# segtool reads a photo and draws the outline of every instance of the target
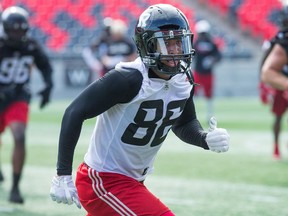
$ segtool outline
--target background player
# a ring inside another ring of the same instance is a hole
[[[4,33],[2,37],[0,37],[0,135],[4,132],[5,128],[10,128],[13,137],[14,147],[12,157],[13,174],[12,179],[13,180],[9,200],[15,203],[23,203],[24,201],[20,193],[19,184],[26,155],[25,142],[26,138],[25,135],[29,111],[29,105],[31,94],[29,87],[29,83],[32,69],[35,64],[41,73],[45,83],[45,87],[39,94],[42,98],[40,108],[45,107],[49,101],[52,87],[52,69],[47,56],[37,42],[33,39],[28,37],[27,33],[29,29],[28,15],[27,11],[20,7],[9,7],[4,10],[1,17],[2,19]]]
[[[103,66],[101,62],[100,61],[100,57],[104,52],[104,47],[106,47],[111,37],[111,27],[113,19],[110,17],[106,17],[103,21],[103,29],[102,29],[99,37],[89,46],[84,48],[82,52],[82,55],[83,59],[87,65],[93,73],[95,79],[104,75]]]
[[[216,63],[220,62],[221,58],[221,54],[216,43],[212,37],[210,33],[211,29],[210,23],[206,20],[200,20],[195,24],[195,29],[197,33],[197,37],[194,46],[196,53],[194,63],[195,68],[194,73],[195,82],[199,84],[199,86],[195,86],[195,95],[199,94],[199,91],[203,90],[204,94],[207,104],[207,120],[209,120],[213,114],[214,111],[213,106],[214,79],[214,68]]]
[[[1,37],[3,33],[2,20],[1,22],[2,7],[1,2],[0,4],[0,37]],[[0,155],[0,183],[4,181],[4,178],[1,167],[1,153]],[[0,141],[0,152],[1,150],[1,145],[2,147],[1,142],[1,138]]]
[[[268,97],[267,94],[272,96],[272,113],[274,114],[275,118],[273,126],[274,141],[274,145],[273,156],[276,160],[281,158],[279,146],[279,137],[281,130],[281,124],[283,116],[287,110],[288,104],[288,82],[287,78],[288,74],[288,54],[287,56],[288,48],[288,17],[287,8],[285,7],[280,15],[280,31],[276,35],[269,43],[265,42],[268,46],[263,58],[261,66],[262,71],[261,76],[263,82],[260,83],[260,91],[263,96],[261,97],[263,102],[267,102],[266,98]]]
[[[104,29],[103,36],[89,47],[86,47],[83,51],[83,56],[84,60],[91,70],[97,73],[99,78],[101,77],[110,70],[113,69],[118,62],[123,61],[125,62],[134,60],[137,54],[136,52],[136,48],[132,40],[128,36],[128,28],[125,22],[121,20],[117,19],[116,20],[109,18],[105,18],[104,23],[105,28]]]

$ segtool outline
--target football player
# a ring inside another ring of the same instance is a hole
[[[277,33],[278,40],[277,40],[275,45],[271,48],[271,50],[265,60],[261,69],[262,73],[261,74],[261,79],[264,83],[268,84],[274,88],[280,90],[288,90],[288,77],[282,71],[285,66],[288,62],[288,54],[287,56],[288,50],[288,24],[287,26],[288,20],[288,16],[287,7],[281,12],[282,18],[282,23],[280,32]],[[286,19],[284,17],[285,15]]]
[[[29,83],[31,75],[31,71],[34,65],[38,68],[42,75],[46,86],[38,93],[42,96],[40,107],[41,108],[45,107],[49,101],[52,87],[52,68],[47,55],[43,51],[37,42],[32,38],[27,35],[29,28],[28,15],[27,11],[20,7],[12,6],[4,10],[1,16],[3,27],[3,35],[0,39],[0,135],[4,132],[5,128],[10,128],[14,142],[14,147],[12,157],[13,174],[11,190],[9,200],[14,203],[23,203],[24,201],[19,189],[19,184],[21,177],[25,159],[25,136],[28,119],[29,109],[29,105],[31,94],[29,87]]]
[[[273,157],[277,160],[281,159],[279,144],[279,137],[281,130],[281,125],[282,119],[288,107],[288,8],[284,7],[282,11],[280,11],[279,16],[279,21],[280,29],[275,36],[269,41],[264,44],[268,44],[261,63],[261,71],[262,69],[261,77],[260,88],[262,95],[262,100],[264,103],[269,94],[272,96],[272,113],[274,114],[275,118],[273,125],[274,143]],[[268,93],[265,95],[266,91]]]
[[[2,25],[1,16],[2,10],[2,6],[0,2],[0,38],[2,35],[3,30]],[[0,161],[0,183],[4,181],[4,177],[1,169],[1,160]],[[1,138],[0,140],[0,151],[1,149]],[[1,155],[0,154],[0,159],[1,159]]]
[[[175,214],[145,187],[144,181],[153,170],[153,162],[167,135],[171,129],[181,140],[204,149],[216,152],[226,152],[229,147],[229,135],[225,129],[217,128],[215,122],[211,126],[211,131],[205,132],[197,118],[193,98],[193,92],[194,84],[190,66],[194,51],[192,47],[192,34],[186,17],[180,10],[169,4],[157,4],[149,7],[141,15],[135,28],[135,42],[140,56],[132,62],[121,62],[100,79],[94,82],[87,88],[68,106],[63,117],[59,141],[59,147],[57,167],[57,175],[53,177],[50,191],[51,199],[59,203],[71,204],[75,203],[79,207],[83,206],[89,215],[105,216],[110,215],[154,215],[171,216]],[[72,177],[72,167],[74,150],[80,135],[82,124],[86,119],[97,117],[97,121],[88,150],[84,158],[84,162],[78,167],[76,179],[76,190]]]
[[[107,19],[110,21],[105,25],[109,26],[108,31],[106,26],[104,33],[106,33],[100,39],[100,40],[83,49],[82,55],[84,60],[91,70],[96,73],[97,77],[102,77],[106,73],[115,67],[118,62],[123,61],[125,62],[134,60],[137,56],[136,48],[132,40],[127,37],[128,32],[128,28],[125,22],[119,19],[112,19],[105,18],[105,22]]]
[[[207,110],[207,120],[209,120],[213,114],[214,110],[213,106],[214,82],[214,72],[216,64],[220,62],[222,56],[217,44],[211,35],[211,27],[210,23],[206,20],[201,20],[196,23],[195,28],[198,37],[196,39],[194,46],[196,53],[194,61],[194,72],[195,82],[200,85],[195,87],[195,95],[199,95],[199,91],[203,90],[204,96],[206,100]]]

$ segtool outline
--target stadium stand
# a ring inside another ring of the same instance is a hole
[[[195,12],[192,7],[185,5],[180,1],[176,0],[113,0],[109,1],[99,0],[23,0],[2,0],[2,5],[4,9],[8,6],[17,5],[22,7],[29,11],[30,15],[31,30],[30,33],[46,46],[48,51],[53,54],[77,54],[81,53],[83,47],[87,46],[94,39],[99,35],[102,27],[102,20],[107,17],[124,20],[128,24],[130,33],[132,33],[138,16],[148,5],[159,3],[168,3],[180,8],[186,15],[190,21],[190,25],[194,28],[194,23],[201,18]],[[277,31],[276,21],[278,12],[281,8],[281,3],[277,0],[199,0],[199,2],[217,10],[223,16],[228,18],[227,23],[235,19],[243,31],[248,31],[252,37],[268,39]],[[222,31],[218,28],[211,28],[221,45],[223,52],[229,56],[234,55],[242,57],[249,56],[249,51],[240,49],[237,41],[227,32]]]
[[[277,31],[277,15],[282,8],[282,3],[278,0],[199,0],[203,3],[204,2],[211,7],[218,9],[219,13],[220,13],[229,18],[232,19],[238,23],[243,31],[248,32],[252,37],[264,39],[270,39]]]
[[[108,16],[115,19],[121,19],[128,23],[130,31],[132,31],[139,15],[149,4],[164,3],[169,3],[179,7],[179,8],[184,11],[190,20],[193,20],[192,10],[184,8],[175,0],[154,1],[148,0],[143,1],[121,0],[114,0],[110,1],[98,0],[48,0],[50,1],[42,0],[3,0],[2,5],[4,9],[10,6],[15,5],[23,7],[30,13],[31,33],[36,38],[42,43],[47,46],[48,51],[60,53],[66,52],[80,53],[82,47],[88,45],[101,31],[102,20]]]
[[[265,39],[269,39],[273,36],[274,36],[277,30],[276,21],[277,20],[271,20],[270,18],[273,13],[274,12],[278,10],[280,11],[282,7],[281,3],[277,0],[268,0],[264,1],[258,0],[253,0],[249,1],[244,1],[240,6],[237,11],[238,17],[239,22],[243,30],[247,30],[250,31],[253,36],[257,37],[257,36],[261,37]],[[252,13],[248,13],[248,11],[252,11]],[[257,5],[257,7],[254,6]]]
[[[127,22],[129,29],[129,34],[132,36],[137,17],[149,5],[159,3],[170,3],[180,8],[186,15],[190,23],[192,30],[194,30],[194,23],[200,19],[206,18],[212,25],[212,33],[220,45],[224,56],[223,62],[216,69],[216,86],[215,95],[228,97],[237,96],[258,96],[258,82],[259,78],[258,69],[261,56],[261,48],[264,38],[265,33],[268,38],[277,27],[277,18],[279,10],[279,3],[271,3],[277,0],[257,0],[274,6],[269,7],[265,6],[261,10],[268,10],[260,16],[265,19],[266,26],[253,30],[255,24],[251,23],[241,26],[242,15],[240,11],[246,11],[242,8],[248,7],[246,13],[250,14],[255,12],[257,8],[256,0],[112,0],[108,1],[100,0],[1,0],[1,4],[4,9],[10,6],[15,5],[21,6],[30,12],[30,17],[31,29],[30,34],[38,39],[46,48],[51,59],[55,70],[55,89],[53,93],[53,98],[72,98],[76,95],[92,81],[91,71],[86,66],[81,57],[81,53],[84,47],[89,44],[99,36],[103,26],[103,19],[108,16],[114,18],[120,18]],[[32,91],[36,93],[40,88],[41,78],[35,72],[32,81]],[[266,28],[269,29],[270,34],[261,32]],[[254,8],[251,7],[250,1],[255,3]]]

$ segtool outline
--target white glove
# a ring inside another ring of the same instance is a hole
[[[72,205],[74,202],[78,208],[81,209],[81,205],[79,200],[76,188],[74,185],[71,175],[66,175],[62,176],[54,176],[52,180],[50,191],[50,195],[53,201],[55,201],[58,203],[62,203],[70,205]]]
[[[206,137],[206,141],[209,148],[212,151],[219,153],[228,151],[229,147],[229,143],[230,137],[226,129],[221,128],[217,128],[217,122],[215,118],[213,117],[212,116],[209,122],[209,131]]]

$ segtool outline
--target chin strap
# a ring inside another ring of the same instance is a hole
[[[178,64],[177,66],[173,67],[169,67],[164,64],[160,61],[157,62],[159,63],[155,65],[157,66],[151,67],[152,68],[158,72],[161,73],[173,76],[179,73],[185,73],[191,85],[195,86],[199,86],[200,84],[194,82],[194,78],[191,71],[190,66],[189,65],[188,67],[186,63],[186,68],[183,64]],[[172,73],[176,71],[178,72],[174,73]],[[160,60],[160,57],[159,58]],[[160,68],[162,69],[159,69]]]
[[[189,82],[190,82],[190,84],[195,86],[199,86],[200,84],[194,82],[194,78],[192,74],[191,69],[190,71],[187,67],[186,69],[182,64],[181,67],[183,70],[184,70]]]

